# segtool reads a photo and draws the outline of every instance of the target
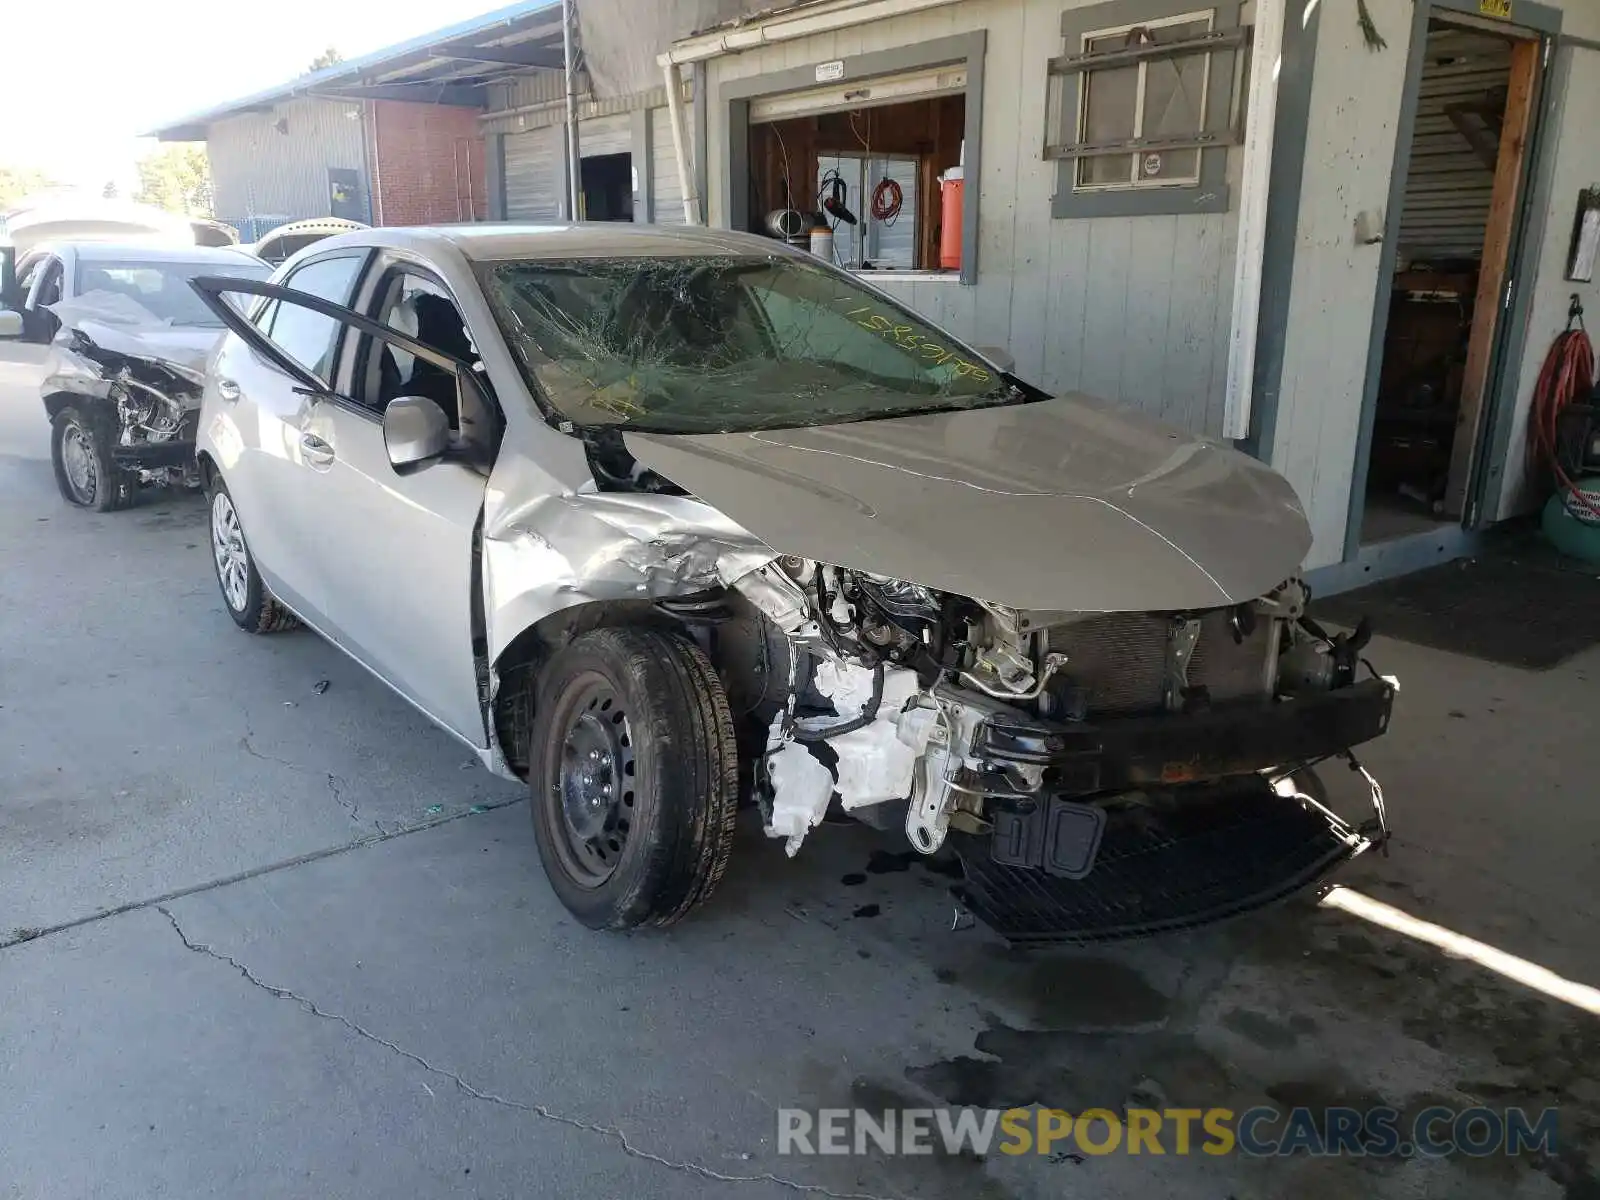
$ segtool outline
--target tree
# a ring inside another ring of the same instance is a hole
[[[52,181],[43,172],[33,169],[0,166],[0,209],[5,209],[30,195],[52,185]]]
[[[307,69],[307,73],[313,73],[339,64],[344,61],[342,54],[334,46],[330,46],[314,58]]]
[[[212,187],[207,156],[203,144],[187,143],[166,146],[136,163],[140,187],[133,196],[137,202],[151,205],[185,216],[212,217]]]

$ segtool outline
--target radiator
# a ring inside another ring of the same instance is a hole
[[[1048,650],[1069,656],[1063,676],[1076,686],[1087,689],[1089,714],[1122,715],[1162,710],[1164,703],[1169,617],[1160,614],[1116,613],[1093,615],[1049,627],[1044,633]],[[1204,686],[1214,702],[1262,695],[1271,687],[1271,660],[1276,654],[1275,622],[1262,618],[1242,642],[1236,641],[1228,609],[1205,613],[1187,676],[1190,687]]]

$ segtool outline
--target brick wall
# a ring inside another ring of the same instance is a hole
[[[483,140],[478,131],[479,110],[455,106],[393,101],[374,101],[371,108],[369,157],[375,223],[389,226],[431,224],[486,219],[487,213]]]

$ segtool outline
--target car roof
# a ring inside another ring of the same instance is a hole
[[[332,237],[314,244],[318,252],[343,246],[384,246],[424,253],[447,244],[472,261],[601,257],[760,256],[783,252],[783,243],[752,234],[694,226],[656,226],[623,222],[539,225],[496,222],[425,227],[375,228]]]
[[[233,247],[174,246],[136,242],[83,241],[58,243],[48,247],[55,252],[72,251],[81,262],[132,261],[155,263],[215,264],[221,266],[237,266],[241,260],[257,263],[261,261],[247,251]]]

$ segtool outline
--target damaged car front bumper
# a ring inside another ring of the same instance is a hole
[[[1284,898],[1387,839],[1382,792],[1349,751],[1382,734],[1388,727],[1395,689],[1389,680],[1373,679],[1335,691],[1266,703],[1244,702],[1177,718],[1147,717],[1055,728],[987,723],[977,752],[994,762],[1044,766],[1045,786],[1039,799],[993,805],[992,832],[952,838],[967,878],[961,897],[976,914],[1013,941],[1092,941],[1143,936],[1210,923]],[[1369,786],[1373,815],[1357,827],[1334,813],[1320,797],[1305,792],[1306,771],[1282,772],[1277,764],[1311,764],[1344,757]]]
[[[1381,735],[1389,724],[1395,689],[1387,680],[1376,678],[1338,690],[1290,698],[1242,701],[1189,713],[1067,723],[991,718],[982,723],[974,753],[994,763],[1045,767],[1046,785],[1059,795],[1083,795],[1144,786],[1173,786],[1268,770],[1280,764],[1323,760]]]

